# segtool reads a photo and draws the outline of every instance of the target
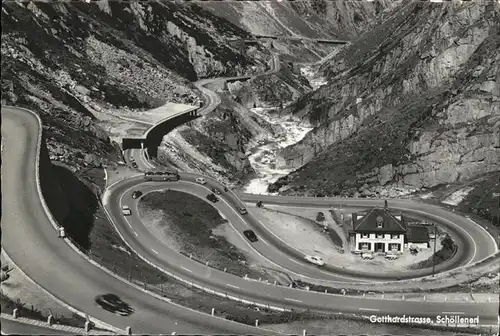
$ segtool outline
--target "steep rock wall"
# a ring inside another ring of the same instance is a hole
[[[298,144],[280,152],[280,161],[292,164],[311,162],[270,188],[273,190],[290,183],[292,190],[318,188],[327,192],[340,186],[357,187],[366,183],[376,185],[392,184],[412,188],[431,187],[435,185],[473,177],[486,172],[497,170],[500,163],[499,132],[500,103],[499,86],[499,55],[494,51],[499,49],[499,5],[492,3],[431,4],[414,2],[399,10],[384,24],[367,33],[324,65],[323,70],[329,80],[328,84],[300,99],[288,111],[316,123],[317,127]],[[332,172],[321,178],[315,177],[318,170]]]

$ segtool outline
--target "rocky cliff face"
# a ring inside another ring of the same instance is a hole
[[[212,2],[202,3],[201,6],[226,19],[236,25],[254,34],[261,35],[292,36],[296,35],[313,38],[330,38],[334,37],[349,40],[357,36],[370,25],[371,21],[374,17],[383,16],[384,12],[398,5],[402,1],[376,0],[372,2],[364,1],[342,1],[312,0],[310,1],[272,1]]]
[[[236,101],[248,108],[259,107],[282,107],[289,103],[296,100],[307,92],[312,91],[309,83],[300,73],[300,71],[292,64],[282,63],[278,72],[268,75],[259,76],[244,82],[228,83],[228,91]]]
[[[88,3],[82,2],[53,3],[35,2],[8,2],[2,4],[2,103],[28,107],[40,113],[43,120],[51,159],[63,162],[78,170],[87,167],[118,162],[118,153],[111,143],[97,116],[101,114],[115,114],[122,110],[135,110],[154,108],[166,102],[198,104],[201,100],[196,89],[190,82],[199,78],[223,75],[235,75],[264,70],[269,53],[259,46],[250,46],[241,50],[234,48],[226,42],[230,38],[245,38],[248,33],[198,6],[159,1],[141,2],[111,2],[103,1]]]
[[[283,151],[280,158],[290,165],[307,164],[272,186],[271,191],[287,185],[288,193],[311,193],[333,194],[341,189],[357,192],[360,186],[366,196],[383,190],[379,186],[393,186],[412,190],[472,178],[498,169],[500,165],[500,60],[498,52],[500,45],[500,11],[498,3],[428,3],[412,2],[397,9],[387,21],[366,33],[324,65],[322,69],[328,80],[328,84],[300,99],[287,110],[314,123],[317,127],[300,143]]]
[[[275,127],[268,124],[258,116],[226,96],[225,94],[221,94],[221,105],[215,110],[203,118],[195,120],[184,126],[180,127],[166,135],[158,151],[159,158],[162,163],[172,165],[184,171],[196,172],[214,177],[229,185],[240,185],[255,175],[248,159],[248,150],[257,144],[273,137],[279,130]]]

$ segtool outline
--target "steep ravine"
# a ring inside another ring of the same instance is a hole
[[[397,12],[384,24],[368,32],[325,64],[322,69],[329,83],[304,96],[285,110],[312,122],[316,127],[299,144],[286,148],[278,156],[291,167],[303,166],[271,186],[270,191],[280,190],[286,194],[319,194],[332,195],[342,190],[352,195],[361,190],[367,195],[374,194],[386,195],[386,190],[397,188],[404,192],[473,178],[498,169],[500,165],[500,102],[499,75],[500,21],[498,4],[488,3],[435,4],[414,2]]]

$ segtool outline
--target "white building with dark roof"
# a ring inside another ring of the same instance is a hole
[[[427,226],[417,225],[408,225],[401,213],[392,213],[385,207],[383,208],[373,208],[363,212],[352,213],[352,230],[349,230],[349,234],[351,246],[351,250],[358,253],[369,252],[385,252],[394,253],[401,252],[406,248],[413,245],[419,248],[429,248],[429,235]]]
[[[374,208],[366,212],[352,213],[352,228],[349,232],[353,252],[403,252],[405,241],[405,235],[407,231],[406,225],[402,214],[392,214],[385,208]]]

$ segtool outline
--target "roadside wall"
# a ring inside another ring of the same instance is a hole
[[[155,126],[148,134],[146,140],[146,147],[150,158],[157,158],[158,148],[162,141],[164,136],[177,127],[185,123],[193,120],[199,117],[188,113],[176,117],[167,120]]]

